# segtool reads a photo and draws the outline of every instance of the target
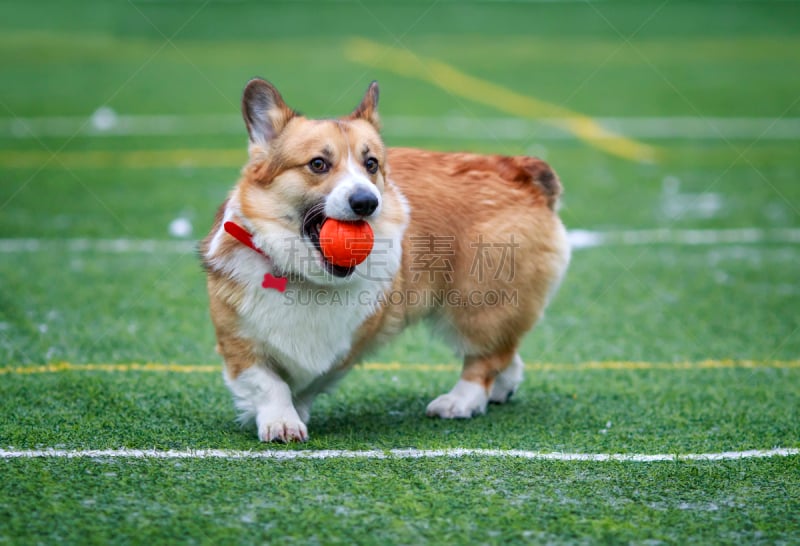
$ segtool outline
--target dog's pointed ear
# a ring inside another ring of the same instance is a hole
[[[379,89],[377,81],[373,81],[369,86],[361,102],[349,117],[352,119],[363,119],[373,124],[376,128],[380,128],[380,121],[377,108],[378,107]]]
[[[266,144],[276,136],[297,113],[286,105],[277,89],[271,83],[259,78],[254,78],[248,82],[244,90],[242,100],[242,111],[249,135],[252,144]]]

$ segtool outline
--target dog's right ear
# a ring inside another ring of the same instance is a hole
[[[376,128],[380,129],[380,119],[377,111],[379,95],[378,81],[372,81],[367,90],[361,102],[354,111],[350,114],[349,119],[363,119],[373,124]]]
[[[271,83],[259,78],[254,78],[248,82],[243,92],[242,105],[242,111],[249,135],[252,144],[266,144],[276,136],[297,113],[287,106],[277,89]]]

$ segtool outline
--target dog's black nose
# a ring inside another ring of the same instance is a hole
[[[378,198],[371,192],[365,189],[357,189],[349,198],[349,204],[354,213],[361,216],[369,216],[376,210],[379,204]]]

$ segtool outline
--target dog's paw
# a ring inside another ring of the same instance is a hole
[[[430,417],[438,417],[447,419],[460,418],[465,419],[486,413],[488,398],[485,389],[481,386],[465,380],[459,380],[455,387],[448,393],[442,395],[433,400],[427,407],[426,414]]]
[[[428,406],[426,412],[427,416],[432,417],[438,417],[446,419],[452,419],[456,418],[467,419],[485,413],[486,409],[485,405],[482,406],[471,403],[449,393],[440,396],[433,400]]]
[[[287,420],[289,419],[260,423],[258,432],[259,438],[262,442],[278,442],[287,443],[296,441],[299,442],[304,442],[308,440],[308,434],[306,425],[301,420]]]
[[[490,391],[489,398],[490,402],[496,404],[503,404],[509,401],[518,388],[523,378],[524,365],[518,354],[515,357],[506,369],[498,375]]]
[[[516,388],[509,388],[503,385],[498,385],[496,382],[491,389],[489,400],[491,404],[504,404],[508,402],[516,392]]]

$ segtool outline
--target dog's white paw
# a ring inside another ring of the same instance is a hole
[[[290,406],[278,407],[273,406],[262,408],[256,419],[259,439],[264,442],[280,442],[287,443],[296,441],[301,442],[307,441],[308,437],[307,427],[298,414],[294,407]]]
[[[459,380],[455,387],[448,393],[442,395],[433,400],[427,407],[426,414],[431,417],[438,417],[447,419],[458,418],[467,418],[486,413],[488,398],[486,391],[482,386],[465,380]]]
[[[500,404],[507,403],[514,393],[515,393],[523,379],[524,364],[519,355],[515,355],[508,367],[498,375],[490,391],[489,399],[491,403]]]
[[[263,442],[280,442],[287,443],[296,441],[299,442],[304,442],[308,440],[308,434],[306,425],[301,420],[291,420],[287,419],[268,422],[260,423],[258,427],[258,431],[259,439]]]

